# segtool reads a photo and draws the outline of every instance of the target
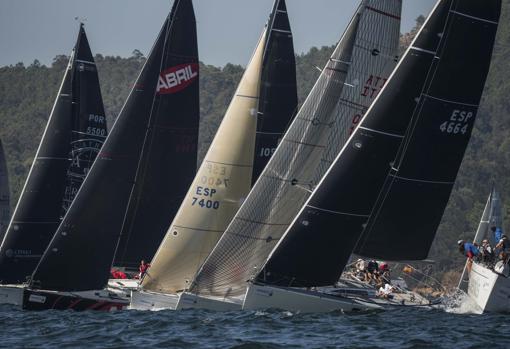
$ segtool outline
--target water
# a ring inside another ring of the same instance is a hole
[[[0,348],[24,347],[33,348],[124,348],[141,347],[168,348],[385,348],[502,348],[510,347],[510,322],[506,315],[489,315],[459,314],[438,310],[399,308],[377,313],[346,315],[339,312],[324,314],[297,314],[281,311],[231,312],[224,313],[205,311],[124,311],[112,313],[61,311],[28,312],[9,306],[0,306]]]

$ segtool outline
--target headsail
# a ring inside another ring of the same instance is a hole
[[[144,155],[152,157],[151,151],[157,153],[164,159],[166,150],[157,147],[152,141],[154,136],[166,129],[175,127],[172,120],[187,117],[179,107],[175,112],[168,112],[167,104],[174,101],[182,95],[185,100],[193,104],[188,110],[193,118],[198,100],[197,95],[192,99],[187,92],[187,88],[194,88],[198,83],[197,46],[189,43],[196,43],[195,19],[191,0],[176,0],[169,16],[168,16],[136,82],[103,147],[84,182],[33,275],[31,282],[32,287],[56,290],[72,291],[102,289],[106,285],[120,233],[126,221],[126,215],[130,200],[136,200],[135,184],[140,180],[142,161]],[[171,41],[174,31],[182,36]],[[186,33],[184,41],[181,33]]]
[[[80,25],[79,34],[54,105],[27,179],[0,249],[0,280],[4,283],[20,283],[25,281],[32,273],[60,223],[62,215],[78,189],[101,145],[106,134],[106,122],[97,71],[83,26]]]
[[[262,36],[221,124],[189,190],[153,260],[150,274],[144,279],[142,286],[146,289],[168,292],[174,292],[185,289],[193,276],[248,193],[250,188],[253,164],[260,79],[266,31]]]
[[[501,9],[501,0],[493,0],[481,2],[473,0],[442,1],[450,8],[446,29],[437,28],[438,32],[448,34],[439,47],[438,55],[440,62],[434,70],[435,78],[429,87],[429,92],[422,94],[423,105],[422,110],[423,116],[413,118],[410,129],[388,174],[367,226],[355,250],[358,254],[390,260],[419,260],[426,259],[447,204],[470,137],[480,102],[491,59],[491,55]],[[467,60],[464,52],[472,52]],[[414,44],[419,47],[421,43],[419,39]],[[448,118],[443,114],[450,112]]]
[[[2,143],[0,139],[0,240],[2,240],[6,231],[10,218],[10,191],[8,177],[7,165]]]
[[[170,14],[174,22],[172,29],[168,34],[161,73],[158,81],[157,92],[158,98],[153,111],[157,116],[157,123],[148,132],[146,144],[143,149],[136,181],[123,227],[114,262],[115,266],[137,268],[142,260],[151,261],[181,203],[197,170],[197,155],[200,112],[199,106],[198,59],[196,25],[192,9],[184,10],[179,7],[192,5],[187,1],[173,7],[173,11],[180,11],[177,18],[174,13]],[[177,93],[179,86],[186,85],[184,89]],[[181,85],[171,86],[181,80]],[[164,119],[163,115],[173,115]]]
[[[303,287],[331,285],[337,281],[367,223],[378,222],[380,206],[373,206],[387,191],[381,190],[387,181],[411,184],[398,191],[403,200],[408,190],[421,200],[416,201],[400,200],[399,205],[400,211],[385,215],[386,221],[404,221],[408,224],[396,226],[386,231],[422,243],[420,233],[433,236],[453,182],[474,124],[476,112],[488,70],[499,14],[499,0],[481,3],[474,0],[444,0],[439,2],[383,90],[287,233],[270,258],[258,280],[272,284]],[[383,241],[371,251],[370,255],[387,255],[400,248],[400,242],[392,239]],[[476,76],[467,84],[456,84],[464,79],[466,70]],[[408,172],[410,159],[421,165],[417,172]],[[391,200],[383,201],[382,210],[389,204],[392,210],[397,203]],[[454,122],[452,129],[443,130],[441,124]],[[422,251],[428,251],[429,245],[419,246]],[[439,190],[446,182],[448,190]],[[422,188],[421,192],[415,192],[414,187]],[[464,52],[474,52],[467,57]],[[416,252],[412,245],[410,250]]]
[[[246,281],[256,275],[272,250],[293,220],[334,158],[334,154],[340,149],[348,138],[353,126],[357,124],[385,82],[395,64],[400,26],[401,0],[364,0],[359,7],[313,88],[252,191],[218,243],[195,279],[194,292],[215,295],[242,295],[247,285]]]

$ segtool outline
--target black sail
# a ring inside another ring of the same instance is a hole
[[[477,1],[453,1],[451,12],[452,16],[448,24],[451,29],[448,47],[441,56],[442,63],[437,67],[435,74],[444,78],[445,83],[434,84],[423,98],[425,99],[422,114],[431,116],[415,118],[410,126],[411,130],[402,145],[393,167],[388,174],[371,216],[355,251],[361,255],[371,256],[388,260],[421,260],[426,259],[447,204],[471,134],[489,67],[492,49],[501,7],[500,1],[492,0],[481,3]],[[470,53],[469,59],[463,58],[467,49]],[[469,33],[466,40],[454,40],[466,35]],[[444,117],[450,111],[449,117]]]
[[[414,238],[420,243],[427,243],[435,233],[435,229],[451,189],[450,185],[427,183],[422,187],[417,185],[422,179],[433,182],[453,182],[474,124],[476,111],[489,67],[500,8],[500,0],[480,2],[476,0],[445,0],[438,3],[423,28],[377,99],[289,230],[268,261],[257,280],[272,284],[290,286],[316,286],[331,285],[337,281],[367,223],[377,200],[378,206],[374,210],[375,225],[379,224],[380,212],[385,212],[385,220],[395,222],[404,218],[406,225],[384,225],[394,237],[408,235],[407,242]],[[396,240],[391,238],[377,245],[371,245],[370,255],[379,255],[377,251],[392,252]],[[444,131],[442,125],[455,115],[456,119],[452,132]],[[457,118],[457,110],[465,111],[463,119]],[[460,132],[453,131],[459,122]],[[393,184],[388,190],[388,180]],[[422,250],[429,250],[427,244]],[[387,203],[390,207],[384,211]]]
[[[138,268],[141,259],[151,260],[163,238],[185,195],[196,173],[199,123],[200,114],[199,107],[198,61],[196,26],[191,1],[177,1],[170,16],[173,20],[166,34],[166,41],[161,63],[161,85],[155,99],[155,106],[152,112],[156,121],[149,131],[142,155],[135,185],[122,231],[114,263],[116,267]],[[182,90],[163,87],[167,74],[184,70],[190,78]],[[174,12],[179,10],[178,17]]]
[[[0,240],[2,240],[4,236],[6,230],[10,219],[10,191],[8,177],[7,165],[2,143],[0,139]]]
[[[161,148],[162,137],[176,136],[176,148],[183,146],[180,151],[188,150],[187,143],[181,142],[188,134],[177,123],[191,115],[192,119],[196,117],[198,106],[198,74],[195,20],[191,0],[176,0],[174,5],[124,106],[90,171],[33,275],[31,285],[46,289],[75,291],[82,290],[101,289],[106,285],[120,234],[125,224],[129,224],[126,215],[131,201],[137,200],[137,183],[144,180],[143,175],[152,172],[143,167],[148,166],[147,159],[167,161],[165,148]],[[174,170],[178,171],[179,163],[173,161]],[[158,214],[165,214],[169,221],[168,213],[158,209]],[[194,153],[192,144],[189,152]],[[156,163],[152,166],[167,165]]]
[[[96,67],[83,26],[81,24],[76,49],[75,68],[72,74],[73,85],[72,96],[73,112],[75,116],[72,120],[71,149],[68,157],[72,161],[67,172],[65,189],[61,215],[63,217],[71,204],[93,163],[107,135],[107,127],[105,115]]]
[[[83,26],[80,26],[78,38],[37,152],[21,195],[0,249],[0,279],[2,283],[22,283],[31,275],[60,223],[63,212],[79,187],[105,136],[106,128],[103,105],[97,72]]]
[[[253,168],[252,183],[255,183],[264,168],[275,150],[286,128],[291,122],[297,108],[297,95],[296,66],[291,28],[289,22],[285,0],[276,0],[268,24],[268,36],[264,53],[261,81],[260,96],[257,125],[257,130]]]

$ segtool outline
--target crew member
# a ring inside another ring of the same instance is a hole
[[[458,243],[459,248],[459,252],[460,252],[468,258],[467,269],[469,273],[471,270],[471,266],[474,258],[478,256],[480,252],[477,247],[473,244],[468,242],[466,242],[463,240],[459,240]]]
[[[141,281],[143,278],[147,273],[147,272],[151,265],[143,260],[142,259],[139,268],[139,274],[138,276]]]

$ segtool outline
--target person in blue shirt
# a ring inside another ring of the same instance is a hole
[[[478,256],[480,253],[479,249],[472,243],[468,242],[466,242],[463,240],[459,240],[458,243],[459,247],[459,251],[468,258],[467,265],[468,272],[472,271],[471,270],[471,266],[474,258]]]
[[[492,226],[491,229],[494,235],[494,241],[498,242],[502,239],[503,233],[501,228],[500,227]]]

